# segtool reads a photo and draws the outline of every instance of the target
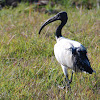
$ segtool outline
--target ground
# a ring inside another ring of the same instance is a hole
[[[45,99],[52,100],[50,99],[57,100],[55,99],[72,100],[99,100],[100,98],[100,9],[94,9],[90,10],[71,8],[67,9],[58,5],[54,5],[56,6],[52,9],[60,9],[60,11],[66,11],[68,14],[68,21],[62,31],[62,35],[67,38],[78,41],[86,47],[88,52],[88,56],[91,63],[92,68],[96,71],[96,75],[94,72],[92,75],[83,73],[74,73],[73,81],[71,85],[71,90],[66,93],[67,89],[63,90],[58,88],[58,84],[59,85],[63,86],[65,77],[62,70],[60,65],[56,60],[54,56],[53,49],[54,45],[56,42],[54,34],[59,23],[59,21],[51,24],[45,27],[42,31],[40,36],[39,37],[38,32],[42,24],[49,18],[55,15],[42,12],[38,12],[38,8],[35,10],[33,10],[33,7],[26,4],[19,4],[18,8],[12,9],[13,8],[6,9],[8,8],[3,8],[0,12],[0,67],[0,98],[1,100],[12,99],[22,99],[20,100],[27,99],[25,100],[30,99],[29,100],[33,99],[37,100],[38,99]],[[71,75],[71,70],[69,70],[69,75]]]

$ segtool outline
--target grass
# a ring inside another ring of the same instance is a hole
[[[62,90],[57,87],[57,83],[63,86],[65,77],[59,64],[56,60],[54,56],[53,49],[54,44],[56,43],[54,35],[55,30],[59,23],[60,22],[56,22],[49,25],[44,28],[40,36],[39,37],[38,32],[41,26],[46,20],[55,15],[49,15],[44,13],[40,13],[37,11],[33,11],[28,5],[24,4],[20,4],[17,8],[13,9],[9,8],[10,9],[5,9],[5,8],[0,11],[0,66],[0,99],[3,100],[14,99],[19,100],[17,99],[24,100],[30,100],[34,99],[36,100],[40,99],[47,100],[66,100],[99,100],[100,98],[100,9],[98,10],[94,9],[90,10],[79,10],[71,8],[70,9],[66,9],[60,6],[61,10],[67,11],[69,17],[68,22],[65,26],[62,31],[64,37],[78,41],[84,45],[88,50],[88,54],[91,64],[92,68],[96,71],[96,75],[95,73],[91,75],[83,73],[78,73],[74,74],[73,81],[71,85],[72,89],[72,93],[68,92],[66,94],[66,90]],[[69,70],[69,75],[71,75],[70,72],[72,70]]]

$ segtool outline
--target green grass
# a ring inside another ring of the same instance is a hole
[[[50,15],[43,13],[41,13],[34,11],[25,4],[20,4],[17,8],[13,9],[9,8],[10,9],[5,9],[5,8],[0,11],[0,66],[0,99],[3,100],[11,100],[9,99],[15,100],[13,99],[18,100],[18,99],[23,100],[33,100],[31,99],[38,100],[53,100],[60,100],[64,99],[68,100],[99,100],[100,98],[100,10],[92,9],[94,10],[88,10],[82,9],[84,10],[70,9],[64,9],[64,8],[60,6],[61,10],[67,11],[69,17],[68,22],[65,26],[62,31],[64,37],[78,41],[84,45],[88,50],[88,54],[91,64],[92,68],[96,71],[96,75],[95,73],[91,75],[83,73],[80,73],[74,74],[73,81],[71,85],[72,89],[72,93],[68,92],[66,94],[66,90],[62,90],[57,87],[58,84],[63,86],[65,77],[59,64],[56,60],[54,56],[53,49],[54,45],[56,42],[54,35],[55,30],[59,23],[60,22],[56,22],[49,25],[44,28],[40,36],[39,37],[38,32],[41,26],[46,20],[55,15]],[[72,75],[70,74],[71,70],[69,70],[69,76]]]

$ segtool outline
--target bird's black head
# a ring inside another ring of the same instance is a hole
[[[61,20],[61,21],[66,23],[68,19],[67,13],[65,12],[59,12],[56,16],[57,20]]]
[[[53,17],[47,20],[42,26],[39,31],[39,35],[41,31],[46,25],[49,25],[47,24],[51,23],[57,20],[62,20],[60,21],[64,24],[62,25],[65,25],[68,19],[67,13],[65,12],[60,12]]]

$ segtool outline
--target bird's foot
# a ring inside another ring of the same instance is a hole
[[[71,90],[71,88],[70,84],[65,85],[67,86],[62,86],[58,85],[58,88],[62,89],[66,89],[67,87],[67,90]]]
[[[65,87],[67,86],[62,86],[62,87],[58,85],[58,88],[63,89],[67,88]]]
[[[70,93],[71,92],[71,88],[70,85],[64,86],[59,86],[58,84],[58,88],[66,91],[66,93]]]

